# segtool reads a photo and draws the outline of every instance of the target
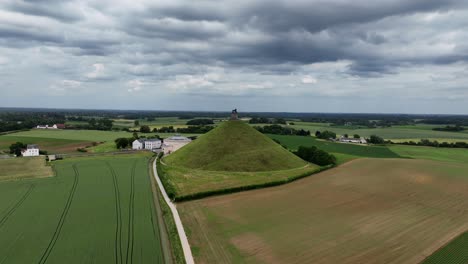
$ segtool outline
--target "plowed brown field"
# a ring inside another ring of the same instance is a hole
[[[421,160],[383,159],[360,159],[331,170],[282,186],[221,196],[184,203],[178,205],[197,263],[396,263],[418,263],[448,241],[468,228],[468,165]]]

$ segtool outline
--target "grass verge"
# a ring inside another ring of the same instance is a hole
[[[170,209],[166,202],[163,198],[162,194],[159,189],[155,180],[151,161],[151,183],[153,192],[156,200],[158,199],[161,210],[164,223],[170,244],[173,262],[177,264],[186,264],[185,259],[180,239],[178,233],[174,218]]]

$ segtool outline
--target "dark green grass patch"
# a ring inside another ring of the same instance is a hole
[[[273,135],[269,135],[270,138],[278,140],[280,142],[291,150],[296,150],[300,146],[315,146],[321,149],[331,153],[338,153],[361,157],[384,158],[399,158],[400,156],[392,151],[386,146],[369,146],[352,144],[344,143],[338,143],[326,141],[318,140],[312,137],[295,136]]]
[[[468,232],[465,232],[431,255],[421,263],[424,264],[464,264],[468,263]]]

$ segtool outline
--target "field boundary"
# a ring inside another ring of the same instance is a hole
[[[442,251],[449,251],[445,253],[449,253],[454,254],[453,249],[449,250],[450,247],[458,246],[457,243],[460,243],[461,240],[468,241],[468,230],[465,230],[465,231],[453,237],[444,244],[428,255],[421,261],[418,263],[421,264],[437,262],[437,260],[434,260],[441,256],[444,252]],[[461,253],[465,253],[466,255],[466,252]]]
[[[122,225],[121,212],[120,191],[118,185],[117,176],[114,170],[108,161],[106,164],[108,167],[111,173],[113,179],[114,191],[116,207],[116,225],[114,250],[115,250],[116,263],[119,264],[119,263],[123,263],[122,256],[121,242],[122,238],[122,230],[121,223]]]
[[[164,258],[165,262],[168,264],[178,263],[185,264],[182,250],[179,239],[177,235],[177,230],[175,230],[176,238],[170,236],[169,231],[172,235],[173,230],[169,228],[169,221],[171,221],[174,226],[171,212],[163,199],[161,199],[161,194],[157,186],[152,167],[154,156],[147,160],[148,175],[150,182],[149,188],[149,192],[151,192],[151,199],[149,200],[150,206],[154,206],[154,214],[151,215],[151,219],[153,226],[153,231],[156,235],[155,225],[157,224],[159,237],[161,238],[161,248]],[[154,222],[156,219],[156,223]]]
[[[176,207],[172,201],[170,200],[158,175],[157,168],[157,158],[153,163],[154,176],[156,179],[159,189],[161,192],[165,201],[169,207],[173,217],[178,233],[179,237],[182,247],[186,264],[194,264],[194,260],[192,254],[190,246],[179,215]]]
[[[228,194],[245,191],[265,188],[277,186],[293,182],[300,179],[311,176],[318,173],[322,172],[331,168],[336,167],[336,165],[328,165],[326,166],[320,167],[314,171],[308,172],[293,176],[287,178],[269,182],[228,188],[190,194],[179,196],[175,195],[175,188],[168,180],[170,177],[165,173],[163,169],[159,169],[157,173],[161,174],[163,184],[165,188],[169,190],[169,194],[174,202],[178,202],[194,200],[205,198],[211,196],[221,195]],[[159,159],[156,163],[160,163]]]

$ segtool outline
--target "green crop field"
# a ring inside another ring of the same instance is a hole
[[[319,148],[328,152],[341,154],[345,154],[349,156],[361,157],[384,158],[396,158],[401,157],[386,146],[372,146],[352,144],[329,142],[331,141],[318,140],[312,137],[296,136],[274,135],[269,135],[270,138],[278,140],[280,143],[285,145],[288,149],[295,150],[300,146],[315,146]]]
[[[420,159],[424,159],[440,161],[447,161],[464,163],[468,163],[468,149],[446,148],[441,148],[418,146],[394,145],[390,146],[389,145],[389,149],[401,156],[406,157]]]
[[[27,178],[36,178],[49,177],[53,176],[53,171],[51,167],[46,165],[45,157],[24,157],[21,158],[0,159],[0,181],[11,180],[15,180]]]
[[[167,243],[161,242],[160,235],[165,229],[158,221],[148,173],[148,155],[120,155],[69,159],[55,162],[57,177],[0,182],[0,262],[5,263],[163,263],[171,262]]]
[[[92,141],[80,140],[75,140],[56,138],[49,138],[20,136],[16,136],[16,134],[9,134],[0,136],[0,151],[7,153],[9,152],[9,146],[14,143],[19,142],[26,144],[35,144],[39,145],[41,150],[46,150],[49,154],[62,153],[69,153],[76,152],[76,148],[81,148],[92,145]]]
[[[468,231],[459,236],[437,251],[422,262],[422,264],[464,264],[468,263]]]
[[[441,139],[442,141],[451,139],[468,140],[468,131],[460,132],[433,131],[432,128],[441,127],[436,125],[419,124],[411,126],[394,126],[387,128],[360,128],[341,126],[331,126],[330,124],[324,123],[295,122],[295,124],[290,126],[291,128],[309,130],[313,133],[318,130],[318,131],[329,130],[341,135],[347,134],[350,135],[358,134],[364,137],[369,137],[374,134],[382,137],[386,139],[412,139],[435,138]]]
[[[286,185],[202,199],[179,204],[178,208],[192,247],[196,263],[384,263],[418,263],[442,246],[468,229],[468,174],[468,164],[462,163],[404,159],[371,159],[365,158],[353,161],[338,167]]]

